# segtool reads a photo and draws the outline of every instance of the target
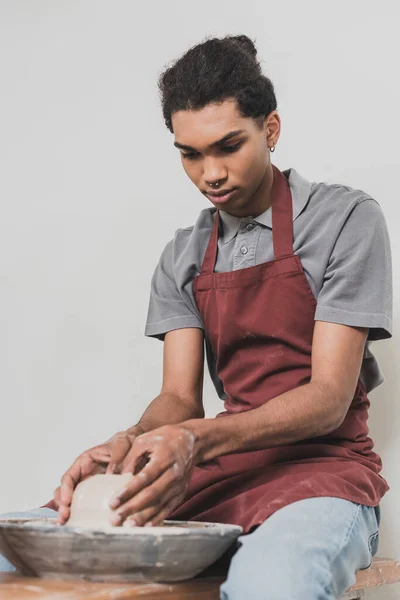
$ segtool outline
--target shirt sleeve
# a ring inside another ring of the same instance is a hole
[[[184,289],[179,289],[174,274],[174,240],[171,240],[164,249],[161,255],[160,259],[151,279],[151,288],[147,319],[145,329],[145,336],[149,337],[153,337],[163,341],[167,332],[173,330],[192,327],[204,329],[204,326],[199,315],[191,304],[187,294]],[[188,285],[192,285],[190,281]]]
[[[331,322],[352,326],[369,328],[368,340],[378,340],[392,337],[392,266],[389,234],[383,213],[379,205],[375,200],[368,198],[356,205],[349,215],[340,231],[332,251],[325,273],[322,287],[318,295],[315,320]]]

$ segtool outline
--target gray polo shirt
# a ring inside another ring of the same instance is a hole
[[[369,392],[383,382],[383,376],[371,349],[371,341],[392,337],[392,278],[390,240],[384,216],[378,203],[365,192],[345,185],[310,182],[292,168],[282,172],[289,181],[292,194],[293,216],[294,252],[299,256],[317,303],[315,320],[369,328],[369,334],[360,376]],[[166,244],[152,278],[150,298],[145,335],[163,340],[167,331],[188,327],[205,328],[193,297],[192,280],[199,273],[217,210],[212,206],[201,211],[194,225],[176,231],[174,238]],[[273,259],[272,222],[272,208],[258,216],[239,218],[220,210],[222,229],[218,242],[218,253],[215,272],[224,272],[253,266]],[[216,373],[214,360],[205,331],[207,361],[212,381],[220,398],[225,399],[223,385]]]

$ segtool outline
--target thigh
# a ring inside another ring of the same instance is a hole
[[[26,519],[56,517],[58,512],[48,508],[38,508],[27,511],[5,513],[0,515],[0,519]],[[16,570],[14,566],[0,553],[0,572],[10,572]]]
[[[239,538],[239,548],[231,562],[227,579],[221,587],[221,600],[234,600],[245,597],[251,600],[270,598],[274,600],[286,600],[291,597],[300,600],[337,600],[356,580],[355,572],[369,566],[377,550],[379,531],[379,516],[374,508],[333,497],[319,497],[297,501],[277,511],[252,533]]]

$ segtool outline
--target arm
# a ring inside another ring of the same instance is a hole
[[[109,505],[116,510],[112,523],[117,526],[129,516],[138,525],[161,523],[182,500],[194,465],[214,458],[220,455],[281,445],[326,434],[339,426],[344,419],[353,398],[359,375],[368,330],[325,322],[315,322],[312,352],[312,375],[310,383],[282,394],[256,409],[218,419],[191,419],[176,426],[166,426],[138,437],[130,454],[124,462],[122,472],[133,472],[138,460],[146,452],[151,459],[137,476]]]
[[[147,432],[168,424],[177,424],[190,419],[200,419],[204,417],[204,410],[202,402],[202,394],[204,370],[204,332],[198,328],[185,328],[168,332],[165,337],[163,356],[163,380],[161,392],[150,404],[142,416],[138,424],[127,430],[127,432]]]
[[[59,523],[65,523],[69,517],[73,491],[78,482],[96,473],[110,474],[118,471],[121,461],[129,459],[136,438],[144,437],[145,433],[163,426],[177,424],[189,419],[200,420],[204,415],[202,400],[202,390],[204,366],[204,335],[202,330],[197,327],[170,331],[166,336],[164,346],[163,379],[162,389],[158,397],[153,400],[143,415],[138,424],[125,431],[117,433],[108,441],[82,453],[62,477],[61,486],[56,489],[54,498],[55,506],[59,508]]]
[[[199,463],[226,454],[288,444],[304,439],[325,435],[337,428],[343,422],[353,398],[359,376],[368,329],[351,327],[332,323],[317,321],[315,325],[312,350],[312,375],[310,383],[292,390],[272,399],[259,408],[218,419],[189,420],[181,425],[193,433],[195,437],[195,462]]]

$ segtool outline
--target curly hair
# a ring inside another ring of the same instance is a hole
[[[252,40],[247,35],[229,36],[222,38],[212,38],[192,47],[160,75],[158,82],[164,120],[167,127],[173,133],[171,114],[180,110],[198,110],[211,103],[219,103],[229,98],[235,98],[241,117],[252,117],[260,128],[267,114],[277,109],[277,102],[273,85],[270,79],[263,75],[257,56],[257,50]]]

